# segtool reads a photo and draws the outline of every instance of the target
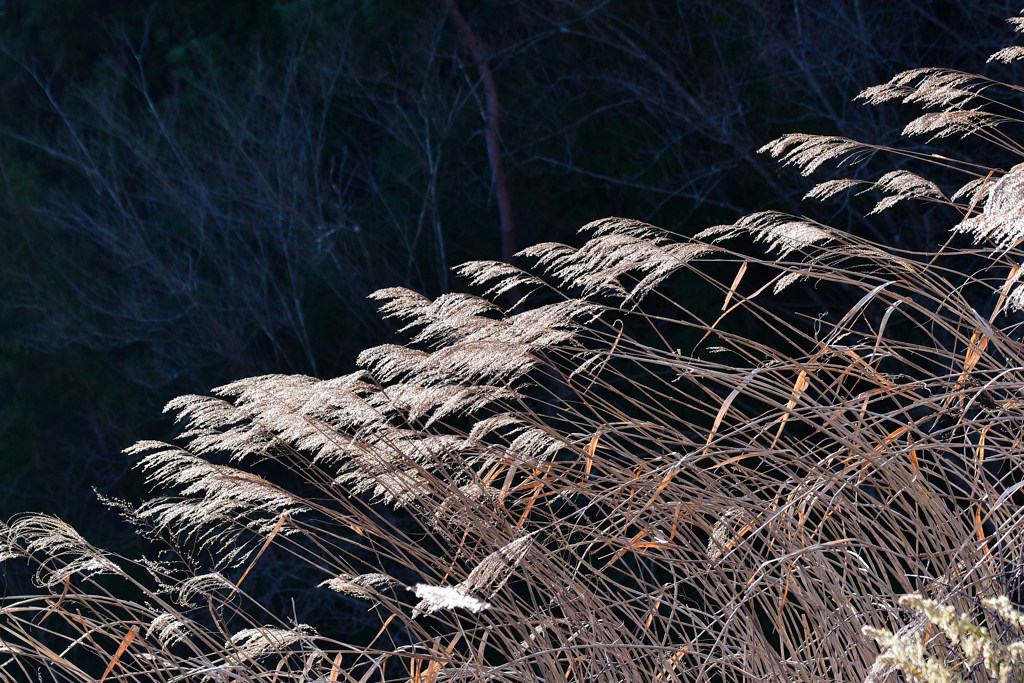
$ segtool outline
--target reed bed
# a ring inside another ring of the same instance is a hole
[[[258,376],[170,403],[184,429],[176,444],[145,442],[131,447],[155,494],[140,504],[110,501],[153,545],[149,559],[130,559],[96,548],[61,520],[24,515],[3,528],[3,559],[34,566],[36,594],[4,598],[0,612],[0,679],[8,681],[320,681],[324,682],[879,680],[891,674],[865,627],[904,628],[898,598],[911,593],[966,610],[1000,594],[1021,600],[1024,407],[1024,317],[1024,167],[999,169],[834,137],[789,134],[761,150],[808,175],[826,164],[849,168],[879,153],[894,155],[897,168],[873,180],[836,178],[813,187],[810,200],[854,192],[876,197],[878,212],[907,199],[942,205],[952,235],[928,253],[901,251],[803,217],[764,211],[686,238],[634,220],[610,218],[586,226],[583,247],[541,243],[518,254],[521,265],[473,261],[456,269],[482,295],[448,294],[433,300],[403,288],[377,292],[382,314],[401,322],[409,343],[367,349],[355,374],[326,380],[300,376]],[[897,100],[924,108],[904,133],[928,138],[965,137],[1015,158],[1024,151],[1009,132],[1021,121],[1020,87],[952,70],[917,68],[861,95],[871,105]],[[376,635],[356,645],[266,608],[247,589],[254,571],[319,577],[308,588],[361,601]],[[960,186],[948,190],[908,169],[932,163],[961,176]],[[1002,62],[1024,57],[1024,47],[994,54]],[[289,558],[263,567],[269,546]]]

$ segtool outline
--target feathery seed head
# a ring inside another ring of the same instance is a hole
[[[381,573],[371,573],[354,576],[347,574],[342,574],[319,584],[321,586],[326,586],[332,590],[358,598],[375,601],[380,590],[389,589],[397,583],[393,578]]]
[[[445,586],[434,586],[426,584],[416,584],[413,590],[415,595],[422,601],[415,606],[412,615],[413,620],[421,615],[429,615],[440,610],[447,610],[464,609],[470,612],[475,613],[491,608],[491,604],[487,602],[466,594],[457,588]]]
[[[983,210],[980,214],[967,218],[952,229],[956,232],[969,233],[974,237],[975,244],[984,240],[991,240],[1001,249],[1014,245],[1024,237],[1024,164],[1018,164],[991,185]]]

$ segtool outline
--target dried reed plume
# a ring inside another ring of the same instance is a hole
[[[144,534],[176,551],[161,561],[131,560],[99,551],[57,519],[26,515],[4,528],[3,558],[35,563],[40,594],[5,599],[0,622],[0,680],[109,681],[544,681],[877,680],[888,672],[873,666],[879,649],[861,628],[898,623],[898,596],[917,592],[939,602],[1020,594],[1024,425],[1024,347],[1020,341],[1024,256],[1024,172],[983,169],[915,151],[903,157],[963,170],[963,187],[947,189],[901,168],[868,182],[838,179],[818,185],[808,196],[823,200],[858,185],[877,196],[877,212],[909,198],[947,205],[953,241],[926,254],[884,247],[806,218],[765,211],[686,239],[636,221],[612,218],[589,224],[583,247],[544,243],[521,253],[532,269],[481,261],[457,269],[485,295],[448,294],[433,301],[402,288],[377,292],[383,314],[401,320],[411,342],[366,350],[356,374],[328,380],[283,376],[256,377],[169,404],[186,427],[179,445],[144,443],[133,448],[158,496],[137,507],[117,505]],[[967,135],[1019,156],[1024,149],[1003,131],[1016,112],[989,95],[1019,88],[948,70],[910,70],[861,95],[872,104],[897,99],[931,110],[906,128],[908,134]],[[244,582],[272,545],[317,578],[324,599],[363,599],[376,636],[360,646],[260,608]],[[788,135],[763,149],[804,172],[899,151],[834,137]],[[793,314],[779,297],[797,280],[807,280],[830,309],[818,318]],[[749,336],[731,322],[741,313],[758,324]],[[500,303],[513,290],[527,297],[507,312]]]

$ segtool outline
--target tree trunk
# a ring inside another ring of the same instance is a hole
[[[511,264],[516,250],[516,234],[509,191],[502,161],[499,131],[499,113],[498,91],[481,42],[467,22],[458,7],[455,0],[441,0],[446,4],[447,13],[455,25],[460,38],[469,50],[479,72],[485,95],[486,107],[484,114],[486,144],[492,175],[493,188],[499,208],[502,250],[501,255],[502,261]]]

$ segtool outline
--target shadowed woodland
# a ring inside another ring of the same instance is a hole
[[[0,679],[64,681],[500,681],[953,680],[1008,680],[1019,656],[1021,463],[1024,176],[1018,132],[1022,118],[1018,7],[947,2],[548,2],[319,3],[135,6],[86,2],[2,7],[5,96],[0,149],[5,193],[2,272],[3,430],[6,596],[0,610]],[[936,644],[928,623],[946,632],[950,645]],[[944,664],[920,664],[926,645]]]

